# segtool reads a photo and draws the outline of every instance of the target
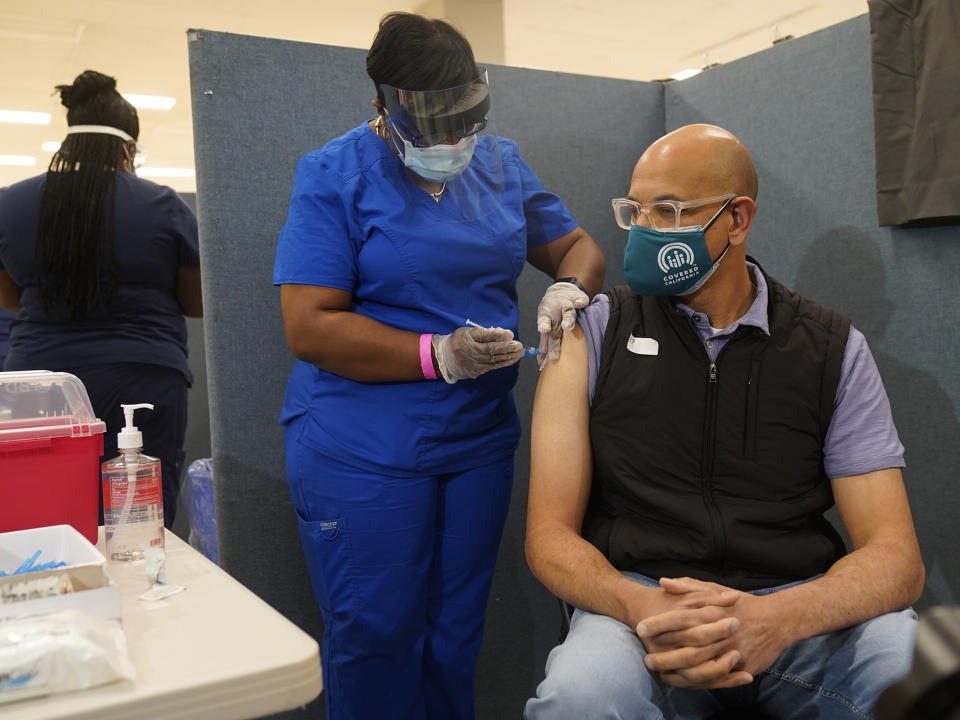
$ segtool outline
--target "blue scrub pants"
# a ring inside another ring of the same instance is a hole
[[[687,689],[666,685],[648,671],[643,662],[645,647],[632,629],[608,616],[575,610],[565,642],[552,650],[547,660],[546,679],[538,686],[536,696],[527,702],[524,715],[525,720],[597,720],[601,719],[658,720],[696,720],[710,716],[722,709],[755,708],[782,720],[865,720],[872,717],[872,709],[882,691],[908,673],[912,663],[917,616],[910,608],[899,612],[888,613],[851,628],[802,640],[787,648],[767,670],[756,675],[753,683],[728,689],[710,690]],[[645,576],[624,572],[625,577],[652,587],[659,583]],[[768,594],[789,586],[758,590],[754,594]]]
[[[511,494],[513,456],[471,470],[432,476],[400,477],[379,475],[340,463],[298,442],[299,419],[287,425],[287,473],[309,574],[324,622],[322,653],[326,720],[457,720],[474,718],[473,676],[482,637],[488,595]]]

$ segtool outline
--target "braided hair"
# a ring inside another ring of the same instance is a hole
[[[40,299],[46,315],[76,322],[93,312],[111,310],[116,288],[116,270],[113,252],[114,239],[115,177],[126,156],[123,138],[105,134],[78,133],[68,135],[50,162],[40,202],[36,248]],[[67,125],[106,125],[120,129],[135,139],[139,137],[139,123],[136,111],[116,90],[116,79],[88,69],[77,77],[72,84],[55,86],[67,111]]]

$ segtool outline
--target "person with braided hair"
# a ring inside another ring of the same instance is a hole
[[[184,316],[202,316],[197,220],[191,210],[173,189],[136,177],[134,160],[138,151],[139,121],[135,108],[117,91],[115,78],[87,69],[70,84],[55,87],[67,112],[67,134],[45,173],[0,190],[0,307],[17,314],[10,325],[10,345],[3,370],[48,370],[74,373],[84,383],[97,416],[106,423],[104,458],[116,455],[116,434],[125,424],[120,403],[152,402],[154,410],[137,418],[145,439],[144,452],[162,460],[165,525],[172,527],[180,483],[187,414],[187,391],[193,379],[187,360],[187,334]]]

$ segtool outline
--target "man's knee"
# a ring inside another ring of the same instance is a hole
[[[625,719],[654,719],[662,717],[656,706],[649,698],[649,686],[621,667],[605,673],[577,672],[570,668],[560,666],[552,669],[538,688],[536,696],[527,702],[524,715],[527,720],[580,720],[584,718]]]
[[[537,695],[526,704],[525,717],[531,720],[546,718],[551,720],[593,718],[659,718],[659,712],[650,699],[656,691],[652,678],[643,663],[644,650],[641,642],[627,627],[609,618],[586,614],[575,618],[566,642],[553,650],[548,658],[546,678],[537,689]]]
[[[864,623],[857,630],[857,656],[864,659],[864,675],[870,677],[871,685],[881,691],[891,684],[900,680],[909,672],[914,654],[917,623],[917,616],[912,607],[899,612],[887,613]]]
[[[803,707],[809,707],[823,717],[859,717],[870,713],[882,691],[907,673],[912,659],[916,622],[915,612],[908,610],[886,614],[845,630],[813,637],[791,646],[765,674],[774,679],[773,685],[761,680],[761,699],[768,710],[778,714]]]

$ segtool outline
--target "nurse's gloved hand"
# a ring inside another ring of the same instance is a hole
[[[441,374],[446,382],[451,383],[464,379],[475,378],[488,371],[516,363],[524,354],[524,348],[521,343],[513,339],[513,333],[508,329],[494,328],[462,327],[448,335],[433,335],[432,344]]]
[[[541,336],[540,341],[538,361],[541,365],[548,360],[556,361],[560,355],[562,336],[563,331],[573,331],[576,322],[577,310],[586,306],[589,302],[589,296],[574,284],[567,282],[556,282],[547,288],[538,308],[537,329]]]

